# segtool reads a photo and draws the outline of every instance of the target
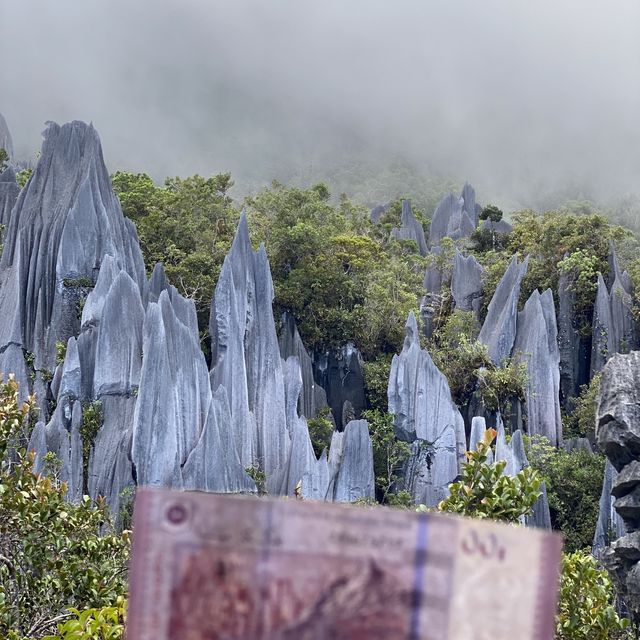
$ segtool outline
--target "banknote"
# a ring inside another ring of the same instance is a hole
[[[553,638],[561,543],[557,534],[485,521],[391,509],[210,494],[139,488],[135,506],[127,640],[503,640],[549,640]]]

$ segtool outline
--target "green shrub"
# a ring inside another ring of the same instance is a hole
[[[363,369],[365,393],[368,404],[370,408],[378,411],[384,414],[388,409],[388,396],[387,392],[392,358],[391,354],[382,354],[375,359],[364,363]]]
[[[67,487],[54,476],[36,475],[33,471],[33,456],[22,450],[13,451],[10,463],[6,454],[10,443],[23,432],[33,398],[21,407],[18,401],[18,384],[11,378],[0,386],[0,512],[0,638],[40,638],[56,629],[55,623],[71,615],[69,607],[78,609],[110,607],[120,597],[125,595],[129,547],[129,533],[115,534],[111,528],[108,510],[103,500],[93,504],[87,495],[78,505],[65,501]]]
[[[553,528],[562,532],[565,539],[565,548],[570,551],[590,548],[598,516],[599,504],[605,460],[603,456],[590,453],[584,450],[568,452],[551,446],[546,438],[539,436],[526,439],[529,462],[540,474],[546,486],[552,524]]]
[[[622,637],[621,632],[628,627],[630,621],[620,618],[613,607],[614,589],[606,571],[599,568],[595,559],[588,553],[578,551],[563,555],[560,589],[559,608],[557,617],[556,636],[557,640],[609,640],[615,637]]]
[[[126,598],[119,596],[114,606],[86,609],[82,611],[74,608],[69,609],[73,616],[70,620],[58,625],[58,634],[47,636],[42,640],[119,640],[124,637],[124,632],[126,620]]]
[[[597,372],[588,384],[582,386],[578,398],[571,398],[572,409],[569,414],[563,421],[563,430],[566,437],[586,437],[593,436],[595,433],[597,406],[597,398],[600,386],[601,374]]]
[[[441,327],[437,329],[428,348],[435,364],[446,377],[454,400],[459,406],[469,402],[473,394],[477,392],[487,408],[492,411],[508,411],[510,402],[515,398],[524,399],[524,389],[527,383],[526,365],[508,357],[498,368],[489,357],[487,346],[477,340],[479,328],[472,312],[454,310]]]
[[[393,423],[393,416],[388,413],[383,413],[377,410],[363,411],[362,417],[367,421],[372,442],[376,490],[380,502],[398,505],[407,503],[407,493],[392,497],[398,478],[398,472],[402,464],[409,455],[410,451],[408,443],[396,439]]]
[[[314,418],[307,420],[309,434],[315,455],[319,458],[324,450],[329,448],[334,428],[334,423],[329,419],[331,412],[330,408],[325,408]]]
[[[487,460],[496,431],[489,428],[485,434],[484,440],[479,443],[476,451],[467,452],[467,461],[463,464],[460,479],[449,486],[450,495],[438,505],[438,510],[476,518],[516,522],[523,516],[529,514],[540,494],[541,480],[538,473],[530,467],[525,468],[513,477],[502,475],[507,462],[503,461],[488,464]]]

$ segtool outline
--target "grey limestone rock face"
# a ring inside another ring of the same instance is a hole
[[[372,444],[368,429],[368,423],[364,420],[355,420],[348,423],[345,428],[342,446],[342,453],[340,465],[335,482],[334,495],[334,502],[353,502],[362,498],[373,498],[375,494]]]
[[[501,461],[506,462],[503,474],[513,477],[529,465],[524,446],[522,431],[518,429],[513,434],[510,442],[507,442],[505,430],[502,421],[499,416],[496,427],[497,433],[494,458],[496,462]],[[543,482],[540,489],[541,494],[534,505],[532,513],[524,517],[523,521],[529,526],[540,528],[551,529],[551,520],[546,488]]]
[[[614,355],[603,368],[598,401],[596,434],[598,443],[607,457],[598,524],[594,538],[594,551],[598,552],[604,564],[611,572],[619,592],[632,612],[640,615],[640,539],[634,534],[640,530],[640,352],[635,351],[625,355]],[[612,542],[610,534],[611,530],[618,541]]]
[[[224,262],[211,306],[210,331],[212,338],[212,359],[211,382],[214,389],[222,385],[227,392],[231,413],[231,425],[242,465],[246,467],[258,464],[268,476],[286,464],[289,444],[285,412],[285,394],[282,363],[272,311],[273,287],[266,253],[263,246],[255,253],[251,246],[246,219],[243,212],[231,249]]]
[[[521,264],[514,255],[489,304],[487,314],[479,335],[479,340],[487,345],[489,355],[496,364],[500,364],[504,359],[510,356],[515,340],[518,315],[518,301],[520,293],[520,286],[528,266],[528,256]]]
[[[0,149],[4,149],[7,153],[10,159],[13,159],[14,153],[13,142],[11,134],[5,118],[0,112]]]
[[[323,354],[316,354],[313,362],[315,379],[319,381],[326,394],[328,404],[332,411],[333,417],[338,429],[342,429],[346,424],[342,419],[346,415],[358,418],[366,407],[364,387],[363,359],[357,348],[352,343],[348,343],[339,349]],[[345,412],[346,403],[350,408]]]
[[[414,217],[409,200],[402,200],[401,226],[391,229],[391,236],[400,240],[410,240],[415,242],[421,255],[424,256],[427,254],[428,250],[423,228],[421,223]]]
[[[370,212],[370,219],[373,224],[379,224],[380,220],[388,208],[388,203],[383,205],[378,205],[372,208]]]
[[[279,337],[280,354],[285,360],[291,356],[296,356],[300,367],[302,378],[302,386],[297,409],[299,414],[307,418],[315,418],[319,412],[328,407],[326,393],[320,384],[316,383],[313,371],[313,363],[300,337],[294,318],[291,314],[285,313],[282,319],[282,327]]]
[[[228,428],[230,420],[230,410],[226,392],[220,386],[213,396],[205,418],[203,430],[196,445],[189,455],[182,471],[185,488],[225,493],[230,492],[254,493],[256,489],[255,484],[242,467]]]
[[[598,286],[594,308],[592,332],[591,375],[601,371],[608,359],[615,353],[626,353],[638,347],[638,340],[633,313],[633,305],[632,298],[633,284],[629,275],[626,271],[621,274],[617,261],[614,250],[611,257],[613,282],[610,292],[602,275],[598,275]]]
[[[604,368],[600,387],[596,435],[598,444],[615,468],[620,471],[628,464],[640,458],[640,352],[636,351],[625,355],[617,355],[610,359]]]
[[[601,371],[610,355],[615,352],[614,344],[613,323],[611,313],[610,297],[604,280],[601,274],[598,275],[598,286],[594,308],[592,333],[591,376]]]
[[[124,218],[118,201],[112,190],[97,134],[91,126],[78,121],[60,126],[50,122],[45,132],[41,155],[31,178],[18,197],[5,232],[3,253],[0,262],[0,308],[6,296],[17,296],[17,305],[7,314],[7,325],[20,327],[19,345],[35,355],[37,367],[53,370],[55,366],[55,345],[58,340],[64,342],[79,331],[78,306],[80,297],[92,286],[104,255],[109,254],[117,258],[121,265],[140,287],[146,286],[143,262],[134,229]],[[0,335],[0,349],[6,346],[6,337]]]
[[[461,198],[463,202],[463,211],[466,212],[473,225],[474,231],[477,226],[479,221],[478,216],[482,208],[476,202],[476,196],[475,189],[468,183],[464,184],[461,194]]]
[[[442,255],[442,248],[439,246],[432,246],[429,252],[430,258],[434,258],[426,269],[423,281],[423,287],[429,295],[433,293],[440,294],[445,276],[442,269],[436,263],[435,257]]]
[[[457,197],[451,193],[444,197],[437,206],[432,218],[429,236],[429,246],[438,245],[444,236],[456,239],[468,237],[472,235],[477,226],[480,207],[475,203],[475,190],[467,183],[463,188],[461,196]]]
[[[543,294],[534,291],[518,316],[514,353],[520,362],[526,363],[527,371],[527,381],[525,392],[528,420],[527,424],[529,435],[544,435],[555,447],[562,442],[562,424],[559,400],[560,374],[559,366],[560,356],[558,345],[554,303],[551,290],[547,289]]]
[[[410,313],[406,326],[406,335],[402,353],[393,357],[388,390],[389,410],[394,416],[394,425],[397,436],[412,443],[411,454],[405,470],[405,486],[412,494],[415,501],[433,506],[446,495],[447,487],[458,474],[466,446],[466,440],[463,419],[451,397],[450,389],[445,377],[437,368],[426,350],[420,348],[417,324],[414,316]]]
[[[473,311],[478,316],[480,310],[482,291],[482,279],[483,269],[474,256],[470,255],[466,257],[458,250],[456,249],[451,280],[451,291],[455,308],[464,311]]]

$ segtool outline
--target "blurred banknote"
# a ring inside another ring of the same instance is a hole
[[[287,500],[272,500],[140,488],[136,497],[127,640],[423,640],[549,640],[553,639],[561,542],[557,534],[489,522],[381,508],[371,508]]]

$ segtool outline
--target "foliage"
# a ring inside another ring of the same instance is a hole
[[[92,278],[87,276],[79,276],[74,278],[66,277],[63,280],[63,286],[70,288],[93,288],[94,284]]]
[[[565,548],[570,551],[590,548],[598,516],[600,496],[604,471],[604,457],[581,449],[569,452],[551,446],[548,440],[540,435],[525,439],[528,446],[528,457],[532,467],[538,471],[546,486],[552,524],[553,528],[562,532],[565,539]]]
[[[479,443],[476,451],[467,452],[467,461],[463,464],[460,479],[449,486],[450,495],[438,505],[438,510],[483,519],[487,518],[509,522],[517,522],[521,517],[530,513],[540,494],[541,479],[536,471],[530,467],[525,468],[513,477],[502,475],[507,462],[502,460],[488,465],[487,460],[496,432],[492,429],[487,429],[483,440]]]
[[[619,618],[612,604],[614,593],[613,586],[606,571],[599,568],[594,557],[587,552],[577,551],[563,555],[559,607],[557,618],[556,637],[560,640],[608,640],[627,627],[630,621]]]
[[[136,225],[147,270],[150,274],[157,262],[163,262],[167,277],[181,294],[194,299],[200,331],[206,331],[211,300],[223,260],[231,245],[239,216],[228,194],[233,184],[229,174],[219,174],[207,178],[197,175],[186,178],[167,178],[162,186],[157,186],[146,173],[117,172],[112,177],[113,187],[121,202],[123,211]]]
[[[483,208],[481,213],[479,217],[481,221],[482,220],[488,220],[492,222],[499,222],[503,217],[503,213],[501,209],[494,205],[488,204]]]
[[[246,467],[245,471],[249,477],[253,480],[257,487],[258,495],[267,495],[266,480],[267,480],[266,473],[257,465]]]
[[[436,331],[429,347],[429,351],[436,365],[444,374],[448,380],[454,401],[459,405],[465,405],[476,391],[487,408],[492,411],[509,409],[509,404],[513,398],[524,399],[524,389],[527,382],[526,365],[508,357],[498,368],[490,358],[486,345],[477,340],[478,328],[473,312],[455,310]]]
[[[55,478],[33,473],[33,456],[22,449],[14,450],[11,457],[6,456],[9,445],[23,432],[33,398],[21,407],[18,401],[18,384],[11,378],[0,386],[0,555],[0,637],[37,638],[55,629],[56,622],[70,615],[68,607],[79,608],[108,606],[126,593],[126,575],[129,547],[129,532],[118,535],[111,532],[108,510],[103,502],[93,504],[87,495],[78,505],[65,502],[66,486]]]
[[[0,172],[4,171],[8,165],[9,157],[8,153],[4,148],[0,148]]]
[[[528,381],[528,377],[526,364],[515,357],[504,359],[499,367],[492,365],[485,367],[477,372],[479,384],[478,391],[484,405],[488,410],[505,412],[509,410],[511,401],[515,398],[525,401],[524,390]]]
[[[558,265],[568,255],[577,254],[569,262],[565,263],[565,267],[577,267],[582,280],[576,291],[583,309],[588,314],[594,298],[588,292],[593,290],[589,274],[600,272],[604,274],[608,272],[609,240],[616,242],[628,238],[631,232],[611,224],[604,215],[587,210],[587,213],[577,213],[573,210],[564,209],[540,214],[527,210],[513,214],[513,228],[503,248],[486,250],[486,246],[476,246],[475,255],[485,269],[485,279],[484,312],[511,258],[515,253],[521,259],[530,255],[529,267],[521,287],[521,302],[525,301],[537,287],[542,290],[550,287],[557,292],[559,273]],[[587,290],[582,290],[582,285],[587,285]]]
[[[402,199],[398,198],[389,204],[385,212],[381,217],[377,226],[377,230],[387,239],[393,227],[401,227]],[[425,215],[424,211],[412,203],[411,211],[416,220],[421,224],[426,237],[428,238],[430,227],[430,219]]]
[[[593,304],[597,290],[598,269],[602,266],[597,256],[587,249],[577,249],[558,263],[559,274],[566,274],[570,276],[569,287],[574,294],[574,310],[581,325],[582,333],[588,333],[590,326],[589,312]]]
[[[377,493],[381,502],[392,504],[396,506],[407,504],[407,492],[400,492],[392,498],[398,478],[398,473],[399,468],[409,455],[410,451],[408,443],[396,439],[393,423],[393,416],[388,413],[383,413],[377,410],[369,410],[363,412],[362,416],[368,423],[373,449],[374,471]]]
[[[597,373],[592,378],[590,382],[586,385],[581,385],[579,397],[571,399],[572,410],[563,420],[563,430],[566,437],[578,437],[593,436],[595,433],[597,406],[597,399],[599,391],[601,378],[601,373]]]
[[[84,403],[82,409],[82,423],[80,427],[80,433],[82,441],[83,451],[83,474],[85,485],[87,481],[90,454],[99,430],[103,424],[102,405],[100,401],[89,402]]]
[[[415,307],[421,288],[423,259],[417,254],[406,254],[395,246],[377,237],[363,210],[353,206],[344,198],[337,207],[329,202],[326,185],[317,185],[305,190],[285,187],[275,182],[270,189],[265,189],[247,201],[252,227],[256,236],[264,240],[270,263],[274,282],[276,316],[287,310],[295,317],[302,339],[310,350],[325,350],[341,346],[348,340],[353,340],[366,358],[371,358],[382,352],[391,353],[397,351],[404,338],[404,323],[409,312]]]
[[[58,634],[47,636],[42,640],[119,640],[123,638],[126,619],[126,599],[120,595],[116,600],[115,605],[99,608],[91,608],[81,611],[75,608],[68,608],[74,617],[67,621],[58,625]]]
[[[56,365],[59,365],[63,363],[66,357],[67,343],[63,341],[57,341],[55,345],[56,353]]]
[[[17,172],[16,175],[16,180],[20,188],[24,187],[33,173],[33,169],[28,168]]]
[[[324,450],[329,448],[334,428],[334,424],[330,418],[331,412],[330,408],[325,408],[314,418],[307,420],[308,429],[315,455],[319,458]]]
[[[391,363],[392,358],[391,354],[380,354],[377,358],[364,363],[363,369],[365,393],[369,408],[385,413],[388,409],[388,393],[387,395]]]

